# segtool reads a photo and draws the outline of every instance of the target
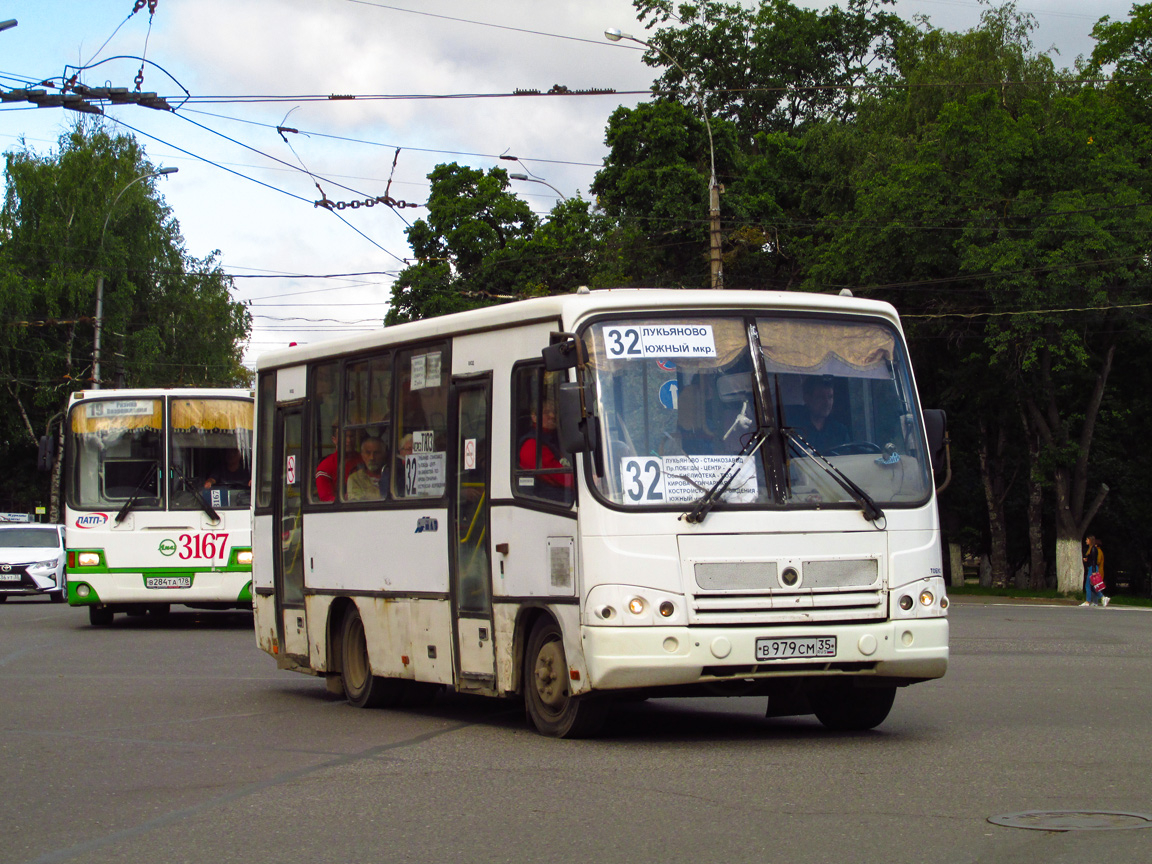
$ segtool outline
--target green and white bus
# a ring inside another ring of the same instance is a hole
[[[71,397],[66,419],[64,485],[67,538],[68,603],[87,607],[92,625],[110,625],[116,612],[163,615],[175,604],[207,609],[251,608],[251,456],[253,429],[253,394],[249,390],[180,388],[79,391]]]

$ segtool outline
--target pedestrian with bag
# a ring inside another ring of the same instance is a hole
[[[1103,607],[1109,605],[1110,599],[1102,593],[1105,589],[1104,574],[1104,555],[1094,535],[1090,534],[1086,537],[1087,551],[1083,559],[1085,567],[1085,600],[1080,606],[1089,606],[1098,605]]]

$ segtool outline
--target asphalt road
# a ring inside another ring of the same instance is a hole
[[[874,733],[830,735],[812,718],[764,720],[764,699],[651,700],[618,708],[605,735],[592,741],[555,741],[531,732],[518,705],[446,695],[425,709],[363,712],[328,694],[321,680],[278,670],[255,646],[249,614],[174,612],[166,624],[118,616],[113,628],[91,628],[83,611],[34,600],[0,604],[0,862],[278,862],[789,862],[1133,862],[1152,862],[1152,829],[1056,832],[1000,827],[987,817],[1033,811],[1152,812],[1152,614],[1142,610],[952,604],[952,665],[946,678],[900,691],[891,717]]]

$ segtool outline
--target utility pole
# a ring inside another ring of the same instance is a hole
[[[711,288],[719,290],[723,288],[722,244],[720,222],[719,185],[716,179],[714,146],[709,116],[702,91],[697,87],[682,66],[671,56],[657,46],[625,33],[616,28],[609,28],[604,31],[605,38],[613,42],[628,40],[656,51],[680,71],[685,81],[691,88],[699,103],[701,114],[707,130],[710,159],[709,203]]]

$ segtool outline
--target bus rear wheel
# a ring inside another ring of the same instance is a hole
[[[368,653],[365,632],[362,619],[356,606],[350,606],[343,620],[341,635],[341,674],[345,696],[352,705],[362,708],[395,707],[400,701],[404,692],[404,681],[372,675]]]
[[[560,627],[552,619],[541,619],[534,625],[528,642],[524,670],[525,705],[528,718],[541,734],[561,738],[574,738],[591,736],[601,728],[608,710],[607,701],[571,696],[569,688],[569,674]]]
[[[826,727],[838,731],[861,731],[873,729],[885,720],[893,706],[896,690],[896,686],[872,687],[853,687],[849,685],[836,685],[809,694],[810,703],[818,720]]]

